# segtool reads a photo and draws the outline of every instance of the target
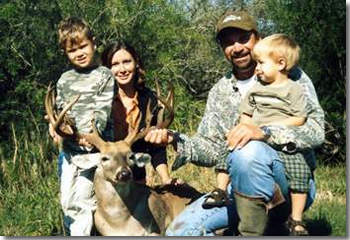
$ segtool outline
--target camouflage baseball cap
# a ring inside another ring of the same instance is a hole
[[[241,30],[249,31],[253,30],[257,31],[257,26],[256,21],[248,12],[244,11],[233,11],[229,10],[231,11],[227,11],[224,15],[220,17],[217,24],[216,29],[217,36],[223,29],[231,27],[236,28],[243,29]]]

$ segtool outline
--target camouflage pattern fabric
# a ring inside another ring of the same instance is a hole
[[[240,103],[242,99],[236,85],[237,80],[230,71],[214,85],[209,93],[205,112],[196,134],[191,137],[181,133],[176,134],[177,148],[177,156],[173,166],[173,171],[188,161],[199,166],[213,167],[217,170],[227,171],[226,159],[229,153],[226,143],[225,134],[235,125],[238,120]],[[289,76],[293,80],[297,82],[302,86],[307,104],[306,109],[308,116],[306,123],[302,126],[294,127],[276,126],[270,127],[271,131],[271,136],[268,140],[268,144],[276,149],[280,150],[289,143],[294,143],[296,147],[293,152],[289,151],[288,154],[280,154],[281,158],[287,163],[294,162],[295,154],[289,154],[295,152],[303,152],[302,155],[307,157],[306,161],[315,167],[315,156],[312,149],[323,143],[324,139],[324,113],[319,104],[317,96],[313,85],[309,77],[299,68],[294,68]],[[295,171],[299,171],[301,164],[295,164]]]
[[[80,98],[77,103],[73,105],[72,109],[68,111],[68,115],[75,123],[77,130],[81,133],[89,133],[92,128],[91,121],[94,116],[95,119],[96,127],[100,134],[100,136],[106,140],[113,140],[113,122],[111,116],[112,103],[115,92],[115,82],[113,74],[108,68],[102,66],[98,66],[91,69],[79,70],[73,69],[62,74],[57,83],[57,98],[56,96],[57,107],[59,111],[63,109],[66,104],[76,95],[81,94]],[[63,139],[63,151],[74,155],[87,153],[92,151],[92,149],[80,146],[75,142],[68,139]]]

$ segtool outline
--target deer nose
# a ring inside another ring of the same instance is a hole
[[[118,173],[117,174],[117,180],[122,181],[126,181],[130,179],[131,179],[131,174],[130,170],[129,170],[125,168],[124,168]]]

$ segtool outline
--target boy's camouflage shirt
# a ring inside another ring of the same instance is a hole
[[[81,94],[80,99],[73,105],[72,109],[68,112],[68,116],[74,121],[77,129],[80,133],[88,133],[91,131],[92,127],[91,121],[93,116],[95,118],[96,126],[102,138],[106,140],[113,140],[113,122],[111,116],[112,103],[115,92],[115,81],[112,72],[107,68],[103,66],[98,66],[87,69],[80,70],[74,69],[70,70],[62,74],[56,85],[57,89],[57,95],[56,100],[58,111],[62,110],[67,103],[76,95]],[[68,139],[63,139],[63,151],[68,154],[69,153],[73,155],[91,152],[92,149],[80,146],[75,142]]]
[[[209,92],[208,98],[204,115],[198,128],[197,132],[194,136],[190,137],[184,134],[177,134],[177,157],[176,161],[185,162],[190,162],[200,166],[213,167],[217,170],[227,170],[226,161],[229,151],[227,147],[225,134],[234,126],[239,116],[239,106],[242,99],[236,85],[237,80],[230,71],[216,83]],[[271,136],[268,140],[268,144],[276,149],[280,149],[288,143],[295,143],[296,148],[294,151],[303,152],[308,159],[308,162],[315,163],[315,157],[312,149],[323,143],[324,139],[324,113],[319,104],[317,96],[313,85],[309,77],[299,68],[294,68],[289,77],[293,80],[298,82],[303,88],[307,104],[306,108],[308,115],[306,123],[302,126],[295,127],[275,126],[270,126]],[[296,154],[290,155],[279,152],[282,158],[295,156]]]

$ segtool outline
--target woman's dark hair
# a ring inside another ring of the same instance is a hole
[[[113,55],[118,51],[122,49],[123,49],[130,53],[135,61],[136,65],[136,70],[134,78],[134,87],[137,89],[143,89],[145,86],[145,72],[143,66],[143,64],[139,56],[133,47],[126,43],[122,41],[117,41],[119,42],[113,42],[108,45],[104,50],[101,55],[102,65],[105,66],[110,69],[111,67]]]

